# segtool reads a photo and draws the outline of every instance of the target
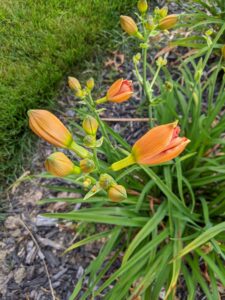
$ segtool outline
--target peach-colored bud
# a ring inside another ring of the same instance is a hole
[[[116,202],[120,202],[126,199],[127,197],[126,189],[121,185],[115,184],[111,186],[108,190],[108,196],[111,201]]]
[[[64,153],[60,152],[55,152],[48,157],[45,162],[45,167],[48,172],[55,176],[64,177],[71,174],[78,174],[81,172],[79,167],[75,166],[73,163]]]
[[[72,144],[73,140],[72,135],[69,131],[57,117],[50,112],[46,110],[42,110],[36,109],[38,110],[30,110],[28,111],[29,121],[29,125],[32,131],[40,137],[42,138],[51,144],[55,145],[55,146],[63,148],[67,148]]]
[[[84,159],[80,161],[80,169],[83,170],[81,171],[85,173],[89,173],[91,172],[95,169],[95,165],[93,160],[89,159]]]
[[[178,16],[174,14],[173,15],[169,15],[164,18],[160,20],[158,27],[162,30],[167,30],[171,28],[176,24],[178,20]]]
[[[99,125],[96,119],[89,115],[88,116],[87,115],[83,121],[82,126],[84,130],[87,134],[95,136],[98,129]]]
[[[222,58],[225,59],[225,45],[221,48]]]
[[[109,89],[107,93],[106,98],[109,101],[119,103],[126,101],[132,96],[133,92],[133,90],[132,81],[127,80],[123,80],[122,78],[120,79],[119,79],[115,82],[112,85]]]
[[[94,80],[95,79],[91,78],[87,80],[86,84],[87,88],[91,91],[94,87],[95,83],[94,84]]]
[[[132,36],[136,35],[138,31],[138,28],[135,22],[131,17],[127,16],[125,16],[121,15],[120,18],[120,23],[123,30],[127,33]]]
[[[69,131],[58,118],[47,110],[28,110],[29,121],[29,125],[32,131],[40,137],[51,144],[58,147],[70,149],[76,153],[76,154],[82,158],[90,157],[91,155],[86,149],[80,146],[73,141],[72,135]]]
[[[148,5],[146,0],[139,0],[137,4],[138,9],[140,13],[144,14],[148,9]]]
[[[81,90],[81,86],[79,81],[74,77],[68,77],[68,82],[69,86],[72,90],[77,91]]]

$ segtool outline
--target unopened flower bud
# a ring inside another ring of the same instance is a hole
[[[88,147],[95,147],[96,143],[96,139],[95,136],[91,135],[86,135],[83,140],[85,146]]]
[[[155,6],[154,13],[155,15],[159,15],[160,10],[158,6],[156,8]]]
[[[161,18],[163,18],[167,16],[168,12],[168,8],[166,7],[164,7],[158,10],[160,11],[158,13]]]
[[[95,79],[91,78],[87,80],[86,85],[89,91],[90,89],[90,91],[94,88],[95,82],[94,84],[94,80]]]
[[[170,92],[170,90],[171,92],[173,88],[173,84],[171,82],[167,81],[166,80],[165,85],[166,90]]]
[[[139,0],[137,4],[138,9],[140,13],[144,14],[147,10],[148,9],[148,5],[146,0]]]
[[[93,160],[89,159],[84,159],[80,161],[80,167],[81,171],[85,173],[89,173],[93,171],[95,169],[95,165]]]
[[[74,77],[68,77],[68,83],[70,88],[75,91],[81,90],[81,86],[79,81]]]
[[[84,130],[88,135],[92,135],[95,136],[99,125],[96,119],[89,115],[88,116],[87,115],[83,121],[82,126]]]
[[[158,24],[159,29],[163,30],[167,30],[171,28],[177,23],[178,19],[177,15],[173,14],[174,15],[169,15],[164,18],[160,20],[159,25]]]
[[[127,34],[131,36],[135,36],[140,39],[143,39],[143,37],[139,31],[138,32],[138,28],[135,22],[131,17],[127,16],[120,16],[120,23],[122,28]]]
[[[115,184],[115,181],[114,180],[110,175],[106,174],[101,174],[99,179],[99,183],[102,189],[107,190],[114,184]]]
[[[167,64],[167,60],[160,56],[157,60],[156,63],[156,64],[158,67],[162,67],[166,65]]]
[[[47,171],[53,175],[57,176],[62,177],[72,174],[79,174],[81,171],[79,167],[75,166],[71,160],[63,153],[61,152],[55,152],[48,157],[45,162],[45,167]]]
[[[148,17],[146,24],[145,22],[145,27],[148,31],[152,31],[155,27],[154,21],[152,17]]]
[[[51,144],[52,144],[57,147],[65,148],[69,148],[73,141],[73,139],[72,135],[69,131],[63,124],[55,115],[50,112],[46,110],[42,110],[36,109],[34,110],[30,110],[28,111],[29,121],[29,125],[32,131],[40,137]]]
[[[111,186],[108,191],[108,196],[111,201],[116,202],[120,202],[126,199],[127,197],[126,189],[121,185],[116,184],[112,186]]]
[[[127,16],[125,16],[121,15],[120,18],[120,23],[123,30],[130,35],[134,35],[138,32],[138,28],[135,22],[131,17]]]
[[[83,186],[85,189],[89,188],[92,183],[91,179],[90,178],[86,178],[83,182]]]
[[[206,254],[209,254],[213,249],[213,247],[211,243],[209,242],[201,246],[201,250]]]
[[[134,64],[138,64],[141,58],[141,53],[137,53],[137,54],[133,56],[133,62]]]
[[[207,36],[211,36],[213,33],[213,29],[212,28],[208,29],[206,32],[205,30],[205,35]]]
[[[225,59],[225,45],[221,48],[222,58]]]
[[[76,97],[80,98],[84,98],[86,94],[86,91],[83,89],[84,90],[80,89],[75,92]]]

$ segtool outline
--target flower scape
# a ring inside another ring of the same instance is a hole
[[[180,64],[175,78],[168,67],[169,56],[164,48],[150,65],[147,54],[153,42],[160,41],[161,37],[171,39],[170,32],[185,25],[185,15],[168,14],[168,7],[156,8],[150,12],[147,0],[138,0],[137,22],[130,16],[120,16],[120,23],[128,42],[135,40],[140,51],[133,56],[133,72],[143,92],[143,99],[137,109],[148,114],[149,130],[141,136],[131,145],[117,132],[112,129],[101,117],[105,106],[114,105],[118,108],[129,103],[134,95],[135,89],[131,80],[119,78],[108,88],[103,97],[95,99],[95,81],[91,77],[84,84],[71,75],[68,79],[68,85],[80,102],[75,108],[77,119],[68,125],[63,124],[52,112],[42,109],[32,109],[28,111],[30,129],[39,137],[58,149],[47,157],[44,163],[48,178],[59,178],[78,187],[82,197],[78,199],[69,198],[68,203],[82,203],[81,209],[66,212],[44,213],[45,217],[73,221],[80,229],[80,239],[70,246],[65,253],[93,242],[104,241],[98,256],[92,261],[76,284],[70,299],[142,300],[177,299],[179,286],[183,285],[186,292],[184,299],[195,300],[199,288],[209,300],[222,299],[225,282],[225,240],[224,231],[225,225],[224,168],[225,162],[224,135],[225,121],[223,108],[225,104],[224,89],[225,84],[224,67],[225,46],[217,43],[225,32],[225,25],[216,18],[210,18],[218,31],[214,39],[205,33],[207,44],[198,52],[188,54]],[[88,234],[85,230],[87,223],[107,225],[107,229],[93,234]],[[209,71],[208,66],[209,58],[214,49],[217,62]],[[52,199],[42,200],[41,204],[50,203]]]

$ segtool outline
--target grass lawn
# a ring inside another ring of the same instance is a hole
[[[52,0],[48,1],[44,0],[5,0],[1,2],[0,13],[0,48],[0,124],[0,170],[3,182],[9,182],[14,179],[19,172],[23,161],[23,155],[28,142],[27,117],[26,113],[29,108],[38,107],[50,107],[53,103],[54,96],[57,90],[57,84],[65,73],[75,64],[82,64],[82,61],[95,51],[95,46],[105,42],[98,34],[103,30],[108,30],[118,24],[118,13],[124,13],[137,1],[103,0]]]

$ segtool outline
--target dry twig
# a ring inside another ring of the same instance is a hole
[[[47,266],[46,262],[45,261],[44,255],[43,255],[40,247],[37,241],[32,233],[28,227],[24,222],[21,217],[20,219],[19,217],[19,220],[24,228],[26,229],[31,237],[37,248],[39,252],[40,253],[42,254],[41,257],[40,257],[43,262],[45,268],[46,274],[48,278],[50,289],[52,297],[53,300],[57,300],[56,299],[52,285],[49,272]]]

